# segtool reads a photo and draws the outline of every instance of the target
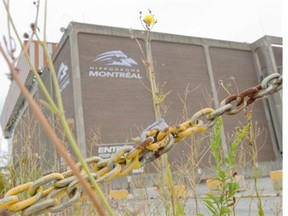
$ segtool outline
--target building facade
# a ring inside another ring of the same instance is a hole
[[[138,136],[141,131],[155,121],[152,96],[146,68],[142,61],[145,54],[145,34],[141,31],[130,31],[126,29],[77,23],[71,22],[52,56],[60,87],[64,105],[66,118],[73,123],[73,131],[81,151],[85,158],[96,154],[106,159],[124,145],[134,145],[132,138]],[[234,94],[260,83],[263,78],[270,74],[277,72],[282,74],[282,38],[270,36],[264,36],[252,44],[150,32],[151,46],[154,65],[156,83],[161,91],[166,96],[161,108],[164,118],[168,125],[178,124],[186,120],[199,110],[206,107],[217,108],[222,100],[230,94]],[[257,134],[256,141],[259,153],[258,157],[259,163],[282,161],[282,96],[280,92],[258,101],[253,104],[253,117]],[[16,88],[12,85],[7,98],[13,98],[14,102],[7,100],[1,116],[1,125],[6,135],[13,138],[13,145],[19,145],[18,150],[22,148],[18,143],[22,140],[20,135],[16,136],[21,127],[20,119],[24,120],[22,113],[30,113],[24,101],[19,102],[20,94],[12,95]],[[197,141],[190,140],[179,143],[169,154],[169,160],[176,167],[190,157],[191,143],[196,142],[202,143],[199,150],[201,160],[200,164],[205,167],[211,165],[211,156],[209,152],[209,138],[205,136]],[[33,151],[39,156],[42,166],[49,170],[52,163],[44,163],[52,158],[56,165],[60,160],[51,146],[49,141],[37,123],[32,136],[36,140],[31,143]],[[223,116],[224,126],[223,145],[229,146],[236,129],[248,123],[244,113],[233,116]],[[52,80],[47,70],[42,77],[49,90],[53,96]],[[31,92],[35,98],[40,100],[43,96],[34,82],[31,86]],[[242,154],[246,161],[250,161],[249,148],[243,144]],[[47,115],[56,128],[55,118],[45,109]]]

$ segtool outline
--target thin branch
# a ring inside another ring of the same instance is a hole
[[[28,62],[29,66],[31,69],[37,81],[39,86],[43,92],[48,102],[55,111],[59,109],[57,107],[56,105],[52,99],[40,77],[31,61],[29,57],[28,50],[29,46],[33,39],[33,37],[35,34],[35,32],[32,32],[32,34],[29,39],[28,43],[23,45],[20,37],[17,30],[10,13],[8,9],[9,9],[7,3],[3,0],[3,3],[6,9],[6,11],[8,15],[9,23],[10,23],[17,38],[19,44],[20,44],[22,52],[20,54],[18,58],[15,58],[13,64],[22,56],[25,55],[25,57]],[[35,22],[37,25],[37,22],[38,18],[35,18]],[[37,15],[38,17],[38,12]]]

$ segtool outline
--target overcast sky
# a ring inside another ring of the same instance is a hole
[[[244,42],[252,43],[264,35],[283,36],[282,29],[282,4],[281,0],[188,0],[133,0],[129,1],[125,0],[63,0],[48,0],[48,10],[47,39],[51,42],[58,42],[63,32],[59,32],[61,27],[66,27],[70,21],[82,22],[87,23],[136,29],[141,29],[141,25],[139,21],[139,11],[146,13],[148,8],[152,10],[156,17],[158,22],[153,31],[224,40]],[[10,6],[12,15],[21,36],[25,32],[29,32],[29,25],[33,22],[35,15],[35,7],[32,0],[10,0]],[[0,60],[0,112],[1,112],[10,83],[6,78],[6,74],[8,70],[1,55]],[[2,36],[7,34],[7,30],[6,13],[2,1],[0,2],[0,28],[1,44],[3,44]],[[39,24],[40,30],[43,30],[43,11],[44,1],[40,1],[40,10]]]

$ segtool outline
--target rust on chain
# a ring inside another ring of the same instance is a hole
[[[152,143],[146,146],[146,149],[151,150],[157,150],[161,148],[166,146],[167,145],[169,141],[169,137],[167,136],[166,135],[163,139],[154,143]]]
[[[128,152],[128,154],[126,156],[126,160],[130,160],[134,158],[136,156],[140,154],[148,145],[153,143],[154,139],[153,137],[147,137],[144,141],[139,144],[135,146],[133,150]]]
[[[254,99],[254,95],[259,92],[262,88],[260,84],[259,85],[249,88],[243,91],[237,95],[232,95],[225,98],[221,103],[222,107],[224,105],[230,104],[234,101],[236,102],[236,106],[235,108],[231,108],[225,111],[228,114],[232,115],[239,112],[240,111],[247,106],[253,103],[256,99],[255,97]],[[246,102],[245,97],[247,97],[249,98]]]
[[[238,113],[242,110],[247,107],[247,101],[243,98],[239,96],[238,95],[234,101],[236,102],[236,106],[234,108],[232,104],[233,101],[232,101],[229,103],[225,104],[225,100],[220,103],[221,106],[229,105],[230,103],[231,107],[231,108],[228,109],[224,112],[229,115],[234,115]]]
[[[221,104],[225,105],[232,102],[233,101],[235,101],[237,99],[238,95],[232,95],[227,97],[223,100],[222,100]],[[236,104],[238,107],[239,104],[240,103]]]
[[[89,164],[89,169],[92,169],[92,175],[96,180],[97,184],[109,181],[114,178],[126,175],[133,170],[143,166],[147,163],[153,161],[173,148],[174,144],[189,136],[191,136],[196,133],[203,133],[213,126],[216,122],[217,118],[224,114],[235,115],[244,108],[251,104],[257,99],[262,98],[278,91],[282,88],[282,75],[271,74],[263,80],[261,84],[247,89],[243,91],[238,95],[233,95],[226,98],[222,101],[219,108],[215,110],[211,108],[204,108],[195,113],[190,120],[174,126],[168,126],[160,129],[154,128],[145,132],[145,139],[138,145],[128,147],[127,146],[120,150],[109,159],[104,159],[96,156],[86,159],[85,162]],[[0,199],[0,208],[8,209],[13,213],[18,212],[23,210],[22,215],[38,214],[43,211],[57,212],[62,210],[81,198],[82,194],[82,190],[79,186],[79,182],[77,178],[71,170],[61,173],[56,173],[42,177],[38,180],[21,185],[10,190],[6,193],[3,199]],[[69,198],[63,205],[53,197],[61,193]],[[18,193],[29,195],[26,199],[20,201]],[[85,177],[86,173],[82,171],[82,167],[78,162],[78,167],[81,171],[81,174]],[[207,122],[205,124],[199,119],[204,117]],[[44,183],[48,189],[43,189]],[[232,101],[236,105],[233,109]]]
[[[156,128],[151,130],[150,130],[146,132],[146,137],[148,137],[156,135],[159,131],[160,130]]]
[[[261,85],[259,83],[259,85],[249,88],[241,92],[239,95],[241,98],[247,97],[252,98],[254,95],[256,93],[262,89]]]
[[[134,148],[131,146],[124,146],[124,147],[114,154],[109,160],[107,165],[108,169],[112,169],[112,165],[115,163],[120,163],[125,161],[124,159],[124,155],[126,154]]]
[[[142,151],[150,144],[155,140],[151,137],[147,137],[144,141],[135,147],[136,150]]]
[[[151,151],[147,149],[144,150],[139,156],[140,160],[139,161],[141,164],[141,166],[144,166],[145,164],[153,161],[160,157],[160,156],[164,154],[172,149],[175,143],[174,135],[170,134],[166,136],[170,137],[169,138],[169,141],[167,145],[166,146],[159,149],[155,151]]]
[[[260,84],[259,85],[249,88],[246,90],[240,93],[239,95],[241,98],[248,97],[249,99],[247,101],[247,106],[253,103],[253,102],[257,99],[253,98],[255,94],[259,92],[262,88]]]
[[[139,157],[137,154],[126,166],[122,167],[122,168],[119,174],[118,175],[119,177],[124,176],[125,176],[133,170],[141,167],[142,165],[139,161]]]

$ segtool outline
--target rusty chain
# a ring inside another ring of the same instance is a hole
[[[224,114],[235,115],[257,100],[279,91],[282,87],[282,75],[276,73],[268,76],[262,80],[261,84],[247,89],[237,95],[231,95],[226,98],[220,103],[220,107],[215,110],[211,108],[204,108],[194,114],[191,119],[175,126],[169,126],[161,119],[155,122],[144,130],[136,140],[140,143],[133,146],[125,146],[110,158],[106,159],[95,156],[86,159],[86,163],[88,164],[97,183],[101,184],[117,177],[124,176],[133,170],[144,166],[144,165],[153,161],[173,148],[174,144],[193,134],[204,132],[215,125],[217,118]],[[42,177],[33,182],[29,182],[16,187],[8,191],[5,195],[3,199],[0,199],[0,209],[8,209],[13,213],[22,211],[22,216],[31,215],[38,215],[46,211],[53,212],[58,212],[68,207],[85,195],[81,189],[79,181],[72,171],[70,170],[62,173],[53,173]],[[81,169],[80,162],[76,165]],[[86,177],[85,171],[80,172]]]

